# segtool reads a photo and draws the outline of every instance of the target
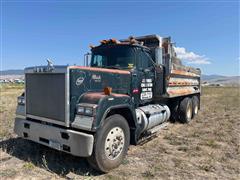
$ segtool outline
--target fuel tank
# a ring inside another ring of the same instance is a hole
[[[140,107],[136,109],[137,122],[141,127],[141,132],[143,132],[152,128],[156,126],[161,124],[169,119],[170,115],[170,110],[168,106],[167,105],[151,104],[149,105]]]

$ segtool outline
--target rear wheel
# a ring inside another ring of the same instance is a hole
[[[192,100],[190,98],[186,97],[180,102],[179,108],[179,112],[180,122],[185,123],[189,123],[191,121],[192,117],[192,109],[193,111],[192,104]]]
[[[197,96],[193,96],[192,99],[192,118],[193,118],[198,114],[199,106],[199,100]]]
[[[92,156],[88,159],[89,164],[94,168],[102,172],[107,172],[114,168],[118,167],[122,162],[122,161],[126,155],[130,141],[130,133],[128,124],[124,117],[120,115],[116,114],[111,116],[106,119],[105,120],[103,125],[97,132],[95,136],[95,139],[93,152]]]

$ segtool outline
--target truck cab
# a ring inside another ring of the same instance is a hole
[[[117,84],[110,86],[113,88],[113,92],[127,94],[133,98],[134,103],[136,107],[141,104],[144,104],[151,101],[153,97],[153,84],[155,76],[154,66],[154,62],[151,56],[151,53],[149,49],[143,46],[135,44],[113,43],[109,45],[101,45],[100,47],[96,47],[92,49],[92,56],[90,66],[100,68],[115,69],[127,71],[130,73],[130,79],[123,79],[119,74],[116,79]]]
[[[137,144],[149,139],[158,132],[169,119],[185,123],[189,123],[197,113],[200,107],[200,70],[184,66],[176,55],[171,38],[163,38],[157,35],[139,36],[118,41],[114,39],[102,40],[99,45],[91,48],[91,54],[86,57],[85,66],[55,66],[49,61],[47,66],[29,67],[25,69],[25,92],[18,99],[14,131],[21,137],[76,156],[87,157],[89,163],[95,168],[103,172],[107,172],[120,165],[127,152],[129,144]]]

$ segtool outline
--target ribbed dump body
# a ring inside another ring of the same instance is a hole
[[[169,98],[200,93],[201,90],[200,85],[200,79],[201,73],[200,69],[197,69],[183,65],[182,61],[178,57],[175,51],[174,43],[171,41],[171,37],[163,37],[152,34],[154,35],[149,35],[137,37],[133,38],[139,42],[140,42],[151,50],[152,54],[153,61],[160,66],[162,66],[163,71],[160,75],[156,75],[157,86],[155,90],[155,98]],[[121,41],[126,43],[130,39],[126,39]],[[159,90],[162,89],[162,92]],[[160,77],[163,76],[163,78]]]
[[[172,64],[171,70],[169,76],[169,77],[166,82],[166,90],[167,94],[169,97],[173,97],[182,96],[190,94],[200,93],[200,74],[201,74],[200,70],[185,66],[181,65]]]

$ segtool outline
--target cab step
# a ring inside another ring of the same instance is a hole
[[[169,124],[169,122],[166,122],[161,124],[157,126],[156,126],[149,130],[144,133],[140,138],[137,143],[138,145],[142,145],[155,138],[156,138],[161,129],[162,129],[168,126]]]

